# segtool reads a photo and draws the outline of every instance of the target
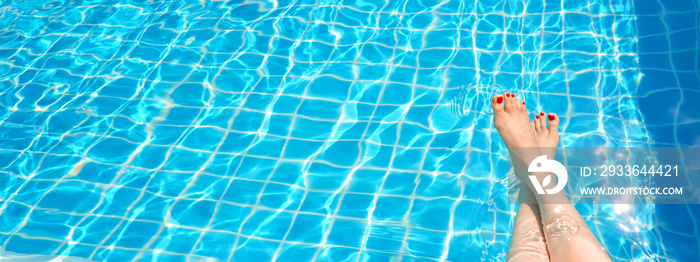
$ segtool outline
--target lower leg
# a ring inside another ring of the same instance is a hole
[[[507,255],[507,261],[549,261],[549,256],[540,218],[540,214],[539,207],[537,206],[535,197],[528,187],[521,184],[519,191],[519,207],[516,216],[513,229],[513,233]]]

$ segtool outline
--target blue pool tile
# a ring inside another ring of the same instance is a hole
[[[301,204],[299,211],[308,212],[325,215],[329,215],[333,213],[336,209],[338,204],[339,196],[335,194],[320,192],[311,191],[307,192],[307,196]]]
[[[194,250],[194,254],[203,256],[212,257],[221,260],[229,260],[229,255],[234,248],[234,245],[236,237],[235,235],[229,233],[217,232],[213,231],[209,231],[204,233]]]
[[[107,237],[113,230],[117,228],[122,221],[122,220],[118,218],[111,217],[91,216],[93,217],[86,217],[84,221],[78,225],[86,227],[82,230],[76,230],[73,234],[71,240],[76,241],[82,243],[93,245],[97,245],[107,238]]]
[[[225,177],[229,177],[233,176],[235,171],[240,167],[241,161],[244,157],[239,155],[218,153],[214,155],[205,168],[204,172]]]
[[[269,180],[283,183],[294,184],[298,184],[303,178],[297,174],[302,173],[305,168],[302,162],[280,161],[276,167]]]
[[[382,183],[385,178],[386,172],[382,170],[366,169],[359,169],[353,173],[353,176],[348,186],[348,190],[351,192],[364,193],[372,193],[377,192]]]
[[[249,179],[261,181],[267,180],[276,165],[276,160],[262,157],[245,157],[236,171],[235,177],[238,179]]]
[[[165,160],[169,147],[161,146],[147,145],[141,149],[141,151],[133,161],[132,164],[135,166],[143,168],[152,169],[156,168],[163,164]]]
[[[228,187],[223,197],[223,200],[232,202],[237,204],[252,205],[256,203],[257,199],[261,192],[264,184],[261,182],[250,181],[237,179],[234,179]]]
[[[390,165],[392,158],[394,147],[390,146],[383,146],[376,145],[377,141],[372,141],[375,143],[365,142],[362,144],[364,147],[363,166],[369,167],[380,168],[384,168]]]
[[[368,122],[358,122],[352,123],[344,122],[339,124],[337,130],[342,130],[344,131],[339,139],[346,140],[360,140],[364,134],[364,132],[368,127]]]
[[[316,243],[320,242],[323,237],[324,227],[328,222],[328,218],[318,215],[312,215],[300,214],[296,216],[287,236],[287,241],[295,241],[309,243]]]
[[[100,260],[132,260],[137,256],[139,252],[134,250],[123,249],[117,248],[108,247],[106,248],[98,248],[95,254],[91,259]]]
[[[260,205],[270,208],[275,209],[293,211],[297,210],[304,195],[304,193],[302,189],[295,187],[291,187],[287,185],[278,184],[274,183],[268,183],[265,188],[265,189],[260,197]]]
[[[292,244],[283,244],[280,250],[281,250],[280,254],[278,258],[279,261],[298,261],[300,260],[311,261],[316,253],[318,248],[314,246],[308,246]]]
[[[173,150],[163,166],[163,169],[167,170],[186,171],[196,171],[203,167],[206,162],[212,157],[212,154],[208,152],[197,151],[191,150]]]
[[[113,188],[109,189],[105,192],[105,199],[97,209],[103,214],[108,215],[121,216],[125,215],[130,205],[135,203],[139,197],[141,193],[140,191],[134,189],[118,187]],[[122,203],[122,205],[115,205],[111,203]]]
[[[107,242],[114,245],[118,247],[132,248],[143,247],[154,235],[157,232],[160,225],[156,223],[136,221],[131,221],[122,224]],[[129,235],[121,234],[120,233],[124,232],[135,232]]]
[[[232,128],[237,131],[250,132],[256,132],[261,126],[265,118],[265,115],[261,113],[249,111],[240,111],[238,115],[239,117],[234,120]]]
[[[52,254],[53,250],[57,249],[61,243],[55,241],[43,239],[30,238],[26,238],[21,236],[12,236],[6,243],[6,249],[15,250],[22,253],[47,255]]]
[[[11,150],[23,150],[29,147],[32,143],[34,139],[32,131],[33,131],[33,128],[26,127],[20,126],[9,126],[0,132],[0,136],[11,137],[17,137],[17,139],[7,140],[0,142],[0,148]]]
[[[182,262],[186,261],[184,254],[176,254],[157,252],[150,252],[148,251],[143,253],[137,261],[145,261],[164,260],[178,262]]]
[[[222,90],[228,92],[241,92],[252,89],[259,80],[259,76],[254,72],[248,72],[245,70],[240,70],[228,69],[222,68],[219,74],[215,80],[212,84],[216,86]]]
[[[416,188],[416,194],[419,195],[427,197],[425,198],[440,197],[442,196],[458,198],[459,194],[458,181],[459,177],[452,175],[422,175],[424,174],[418,176],[419,182]],[[438,183],[441,181],[445,181],[447,183]],[[461,156],[462,158],[465,156]]]
[[[159,249],[170,252],[182,254],[188,254],[194,247],[200,236],[201,232],[195,230],[183,228],[177,228],[173,227],[171,228],[167,228],[164,230],[155,238],[154,245],[159,247]],[[180,258],[183,256],[173,256],[169,261],[176,258]]]
[[[405,170],[411,170],[419,168],[423,165],[422,160],[426,153],[426,149],[398,149],[395,151],[395,155],[392,161],[391,167],[396,169]]]
[[[46,188],[50,188],[56,183],[51,181],[41,181],[29,180],[24,182],[20,190],[17,191],[17,195],[13,199],[16,203],[21,203],[32,206],[36,204],[44,193]]]
[[[223,180],[221,177],[203,174],[201,174],[196,177],[192,179],[194,180],[188,185],[188,190],[183,194],[190,198],[206,199],[213,200],[220,200],[228,184],[228,180]]]
[[[287,232],[290,228],[292,220],[292,214],[285,212],[276,212],[264,210],[256,210],[242,226],[241,233],[252,237],[262,238],[276,240],[282,240]]]
[[[403,221],[404,215],[409,211],[410,199],[403,197],[394,197],[382,196],[378,198],[377,197],[375,207],[380,206],[391,205],[394,209],[391,211],[380,209],[375,209],[372,215],[372,219],[377,220],[384,221],[399,222]]]
[[[204,228],[212,218],[216,206],[216,202],[212,201],[183,200],[182,200],[173,203],[171,207],[172,212],[176,214],[172,216],[172,219],[176,221],[180,225],[199,228]]]
[[[309,159],[314,155],[320,152],[320,149],[323,147],[324,143],[320,142],[306,140],[296,139],[288,139],[286,147],[283,157],[287,159],[298,159],[302,160]]]
[[[159,171],[154,173],[151,177],[149,182],[145,189],[153,193],[168,197],[175,197],[179,196],[193,179],[194,179],[191,174],[174,172]]]
[[[317,117],[322,118],[328,120],[335,120],[339,118],[341,112],[341,108],[342,104],[339,102],[333,102],[321,100],[309,99],[305,99],[301,104],[298,109],[297,114],[302,116]]]
[[[216,212],[212,218],[211,225],[212,229],[224,231],[228,233],[238,233],[238,232],[243,224],[253,211],[253,208],[241,206],[240,205],[225,203],[220,203],[217,207]]]
[[[252,155],[261,156],[269,158],[278,158],[281,156],[283,148],[285,148],[286,141],[282,138],[276,137],[267,137],[263,138],[258,136],[258,139],[252,143],[252,145],[248,148],[247,153]]]
[[[442,254],[443,252],[442,246],[444,245],[443,241],[447,236],[447,234],[443,232],[435,232],[423,229],[411,229],[410,235],[406,242],[406,250],[408,250],[411,255],[426,257],[434,256],[434,254]]]
[[[82,182],[67,182],[64,188],[59,189],[55,189],[45,193],[45,197],[38,204],[39,207],[50,209],[55,209],[62,210],[66,212],[87,213],[91,212],[101,197],[103,190],[96,188],[90,188],[90,186],[85,186]],[[64,201],[68,201],[74,204],[69,209],[64,206]]]
[[[337,215],[362,219],[367,218],[370,210],[374,202],[375,196],[371,195],[347,193],[343,197],[341,204],[341,209],[339,209]]]
[[[88,259],[92,253],[96,250],[96,247],[88,245],[76,244],[68,244],[70,245],[65,245],[58,250],[58,254],[81,258]]]
[[[342,245],[350,247],[359,248],[363,243],[363,237],[367,228],[367,224],[362,220],[353,220],[347,219],[339,218],[335,220],[334,224],[331,229],[327,240],[329,244],[336,245]]]
[[[0,226],[0,232],[12,232],[16,230],[20,229],[21,221],[25,219],[29,214],[31,208],[21,204],[12,202],[3,202],[4,211],[3,214],[0,214],[0,221],[4,222]]]
[[[242,133],[240,132],[235,131],[229,132],[226,136],[226,138],[219,149],[221,151],[228,152],[232,154],[240,154],[245,153],[257,138],[255,135]]]
[[[359,146],[358,142],[354,141],[337,141],[333,143],[325,145],[319,157],[321,157],[327,161],[334,165],[343,166],[352,166],[356,163],[359,156]]]
[[[153,221],[163,221],[167,213],[172,207],[172,206],[175,201],[173,198],[163,197],[158,196],[153,194],[149,192],[144,192],[140,200],[133,202],[131,207],[127,215],[130,216],[135,217],[139,219]]]
[[[398,252],[401,248],[404,236],[407,232],[407,228],[402,226],[388,225],[380,225],[374,224],[369,226],[368,236],[366,242],[366,249],[373,250],[383,252]]]
[[[337,190],[342,187],[350,170],[322,163],[313,163],[309,168],[305,176],[305,184],[309,189],[318,190],[333,191]]]
[[[351,74],[344,76],[344,79],[351,79],[358,78],[370,81],[381,81],[385,79],[389,71],[389,68],[383,64],[373,64],[369,63],[371,64],[354,65],[354,67],[346,68],[340,68],[346,71]],[[358,83],[347,82],[345,85],[355,87]],[[345,98],[348,93],[338,96]]]
[[[353,261],[358,259],[358,249],[353,249],[341,247],[325,247],[320,250],[317,257],[319,260],[338,261],[346,260],[347,261]]]
[[[303,99],[295,96],[284,95],[280,95],[282,96],[278,96],[277,100],[273,106],[272,110],[277,113],[282,114],[290,114],[295,113],[300,104],[302,100]]]
[[[216,150],[217,146],[224,138],[225,132],[219,129],[208,127],[198,127],[194,128],[191,128],[188,133],[183,139],[181,144],[186,147],[199,150],[212,151]]]
[[[145,43],[154,44],[159,44],[165,42],[169,42],[173,40],[177,35],[176,33],[163,27],[161,24],[154,24],[147,27],[142,34],[140,40]]]
[[[410,215],[415,226],[422,228],[434,230],[445,231],[448,229],[449,219],[444,219],[450,216],[451,201],[446,199],[433,200],[429,201],[418,199],[413,200]]]
[[[236,249],[232,250],[233,257],[229,260],[240,261],[245,261],[254,259],[267,260],[271,260],[274,253],[279,245],[278,243],[269,241],[261,240],[254,238],[241,237],[237,240],[239,245]]]

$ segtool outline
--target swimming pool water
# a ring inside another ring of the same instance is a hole
[[[697,146],[697,112],[685,97],[697,97],[698,61],[698,4],[691,1],[435,1],[425,5],[410,1],[96,1],[11,1],[0,5],[0,136],[0,247],[11,252],[114,261],[143,260],[278,260],[282,261],[505,260],[516,207],[507,201],[508,154],[492,124],[488,100],[494,93],[514,92],[534,112],[554,112],[561,116],[561,146]],[[688,260],[699,256],[694,206],[667,207],[641,204],[623,210],[610,205],[576,206],[615,261]],[[668,213],[688,220],[683,223],[668,223]],[[677,114],[650,112],[662,107]]]

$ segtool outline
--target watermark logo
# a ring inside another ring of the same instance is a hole
[[[555,187],[547,189],[542,189],[551,183],[552,176],[546,176],[540,184],[536,176],[532,175],[528,175],[534,187],[538,194],[554,194],[562,191],[566,184],[568,180],[568,174],[565,167],[562,164],[555,160],[548,160],[547,155],[543,155],[534,159],[530,164],[528,168],[528,172],[544,172],[551,173],[555,174],[557,179]]]

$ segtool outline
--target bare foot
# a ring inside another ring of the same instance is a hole
[[[492,97],[492,105],[494,112],[494,123],[499,134],[510,151],[514,148],[527,147],[538,147],[534,134],[534,131],[531,127],[527,115],[527,111],[524,102],[518,100],[514,94],[506,93]]]
[[[539,146],[542,153],[547,155],[549,159],[554,159],[555,154],[559,139],[558,127],[559,123],[559,117],[554,113],[550,113],[546,114],[541,112],[537,115],[535,115],[535,119],[530,120],[531,130],[533,130],[537,145]],[[548,123],[549,127],[546,127]]]
[[[492,98],[492,105],[494,112],[494,123],[497,130],[508,150],[513,166],[516,177],[522,181],[527,181],[528,174],[527,169],[531,161],[542,154],[535,139],[534,132],[531,127],[529,121],[526,108],[524,102],[520,101],[511,93],[506,93],[502,95],[497,95]]]

